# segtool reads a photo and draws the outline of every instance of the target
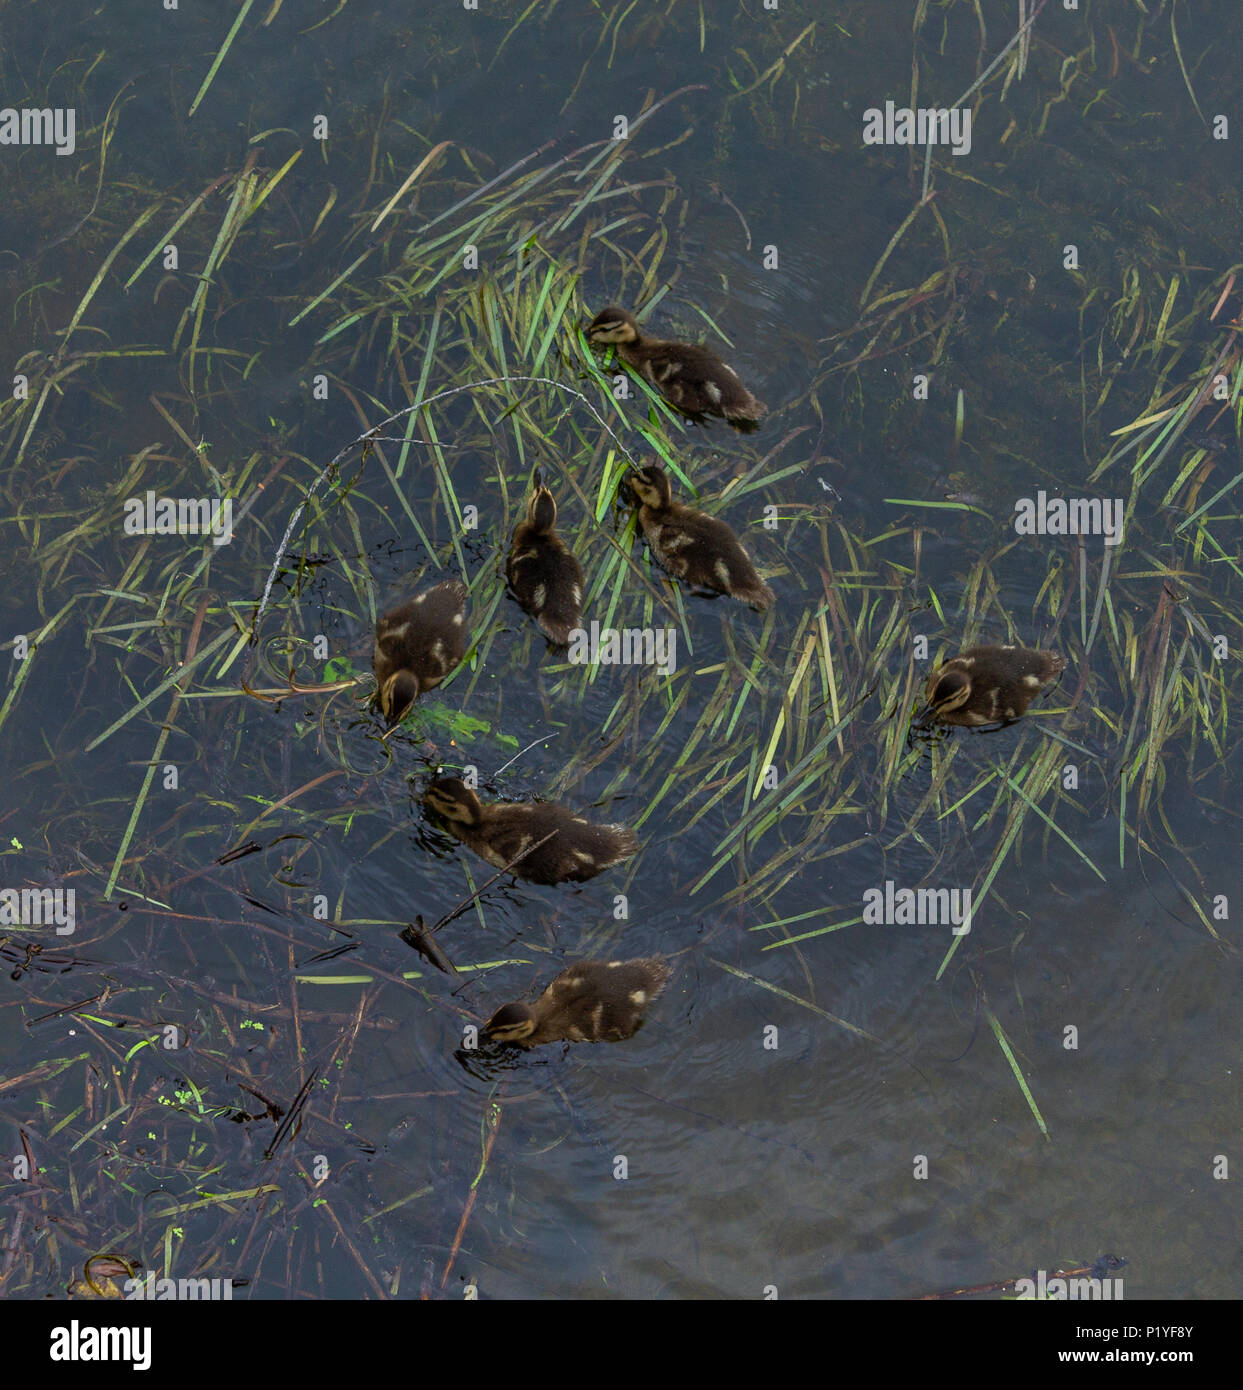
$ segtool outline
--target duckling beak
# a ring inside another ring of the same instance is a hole
[[[935,712],[933,706],[929,703],[919,712],[912,722],[912,729],[922,730],[928,727],[933,721]]]

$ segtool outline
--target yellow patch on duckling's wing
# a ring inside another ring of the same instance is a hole
[[[663,529],[661,535],[661,547],[665,552],[674,553],[695,545],[695,538],[688,533],[671,526]]]

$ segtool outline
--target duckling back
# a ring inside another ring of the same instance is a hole
[[[748,554],[735,533],[725,522],[688,507],[681,507],[669,517],[659,521],[650,531],[645,524],[644,530],[657,557],[667,570],[693,587],[719,592],[764,611],[776,600],[773,590],[758,574]],[[651,542],[654,529],[657,541]]]
[[[659,997],[672,973],[667,963],[659,958],[640,958],[621,961],[588,960],[575,964],[557,976],[533,1005],[506,1005],[491,1017],[486,1030],[499,1038],[529,1046],[558,1041],[595,1042],[630,1039],[642,1023],[647,1008]]]
[[[462,659],[465,647],[466,586],[460,580],[447,580],[426,590],[381,616],[377,623],[372,665],[377,679],[377,699],[391,722],[401,718],[414,697],[438,686]]]
[[[463,799],[457,791],[442,799],[438,790],[460,784],[436,782],[424,797],[431,809],[444,817],[445,828],[470,849],[497,868],[508,868],[516,877],[547,886],[567,881],[583,882],[630,857],[639,849],[635,834],[623,825],[594,823],[556,802],[483,803],[472,793],[463,815],[454,814],[454,801]]]
[[[726,522],[671,499],[666,479],[654,479],[649,476],[663,471],[649,466],[630,485],[641,502],[639,517],[641,528],[656,559],[671,575],[696,588],[725,594],[763,610],[776,601],[774,591],[761,579],[741,541]]]
[[[581,627],[581,609],[584,587],[583,572],[578,561],[555,530],[556,509],[551,495],[545,487],[532,497],[527,519],[518,524],[507,560],[506,578],[518,603],[535,621],[548,638],[557,645],[567,644],[574,629]]]
[[[661,340],[643,335],[632,313],[613,304],[598,313],[587,329],[588,340],[598,345],[613,344],[622,360],[658,388],[673,405],[691,415],[720,415],[741,428],[754,427],[767,408],[747,390],[735,370],[704,345]]]
[[[716,415],[738,424],[755,424],[766,414],[766,406],[747,389],[734,369],[709,349],[699,344],[642,342],[638,345],[619,345],[622,358],[638,370],[678,408],[691,415]]]
[[[511,871],[529,882],[550,885],[562,882],[584,882],[632,856],[639,847],[634,832],[621,824],[597,824],[554,802],[509,804],[501,803],[488,807],[482,837],[489,852],[478,851],[498,866],[508,863],[523,850],[530,849]]]
[[[943,723],[964,726],[976,726],[1013,721],[1023,716],[1036,693],[1065,669],[1066,661],[1059,654],[1011,645],[975,646],[946,661],[931,674],[926,687],[929,717]]]

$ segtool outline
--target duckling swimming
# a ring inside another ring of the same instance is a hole
[[[381,617],[377,622],[373,666],[377,682],[376,700],[391,729],[402,721],[420,695],[438,686],[461,660],[465,649],[466,586],[460,580],[447,580],[415,596]]]
[[[642,375],[674,405],[688,414],[720,416],[737,425],[754,427],[767,408],[747,390],[734,370],[705,346],[644,337],[633,314],[617,306],[608,306],[597,314],[586,330],[589,342],[596,345],[614,344],[622,361]]]
[[[639,503],[639,522],[654,556],[669,574],[695,588],[726,594],[764,610],[776,600],[773,590],[762,580],[734,531],[725,522],[673,500],[671,482],[666,471],[655,463],[627,476],[627,484]]]
[[[554,802],[500,803],[486,804],[458,777],[435,780],[424,793],[424,804],[445,819],[449,832],[489,863],[533,883],[551,885],[566,881],[583,882],[632,856],[639,847],[634,832],[619,824],[598,824],[582,818],[566,807]]]
[[[551,491],[545,486],[542,473],[537,470],[534,489],[528,497],[526,519],[516,527],[506,566],[506,578],[519,604],[535,621],[548,638],[558,645],[567,645],[573,630],[581,627],[581,608],[583,593],[583,574],[580,564],[556,531],[557,507]]]
[[[916,722],[919,728],[931,721],[961,726],[1014,722],[1025,713],[1032,698],[1044,685],[1058,677],[1066,666],[1065,658],[1057,654],[1010,645],[974,647],[944,662],[929,676],[925,694],[927,706]]]
[[[671,974],[670,967],[660,958],[642,958],[623,961],[582,961],[559,974],[533,1004],[509,1003],[495,1012],[483,1029],[495,1041],[531,1047],[554,1041],[619,1041],[632,1037],[642,1023],[646,1007],[660,995]]]

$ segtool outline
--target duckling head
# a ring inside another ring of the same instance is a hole
[[[555,527],[557,516],[556,502],[550,490],[545,486],[543,472],[537,470],[534,480],[535,486],[527,500],[527,523],[536,533],[545,535],[551,533]]]
[[[961,670],[951,669],[933,677],[930,681],[927,696],[927,706],[920,719],[923,724],[959,708],[967,702],[972,692],[972,683],[968,673]]]
[[[631,313],[618,306],[608,306],[600,311],[587,327],[587,336],[590,343],[597,344],[620,343],[633,343],[640,337],[637,321]]]
[[[418,679],[413,672],[404,669],[393,672],[378,690],[378,702],[389,729],[396,727],[407,715],[420,694],[420,687]]]
[[[530,1006],[520,1003],[512,1003],[504,1006],[495,1013],[484,1026],[483,1031],[494,1040],[503,1043],[519,1043],[530,1037],[535,1031],[537,1025],[534,1012]]]
[[[447,820],[460,822],[470,825],[477,825],[482,819],[482,804],[478,796],[458,777],[438,779],[427,788],[423,798],[424,804]]]
[[[672,503],[672,487],[667,473],[659,465],[651,464],[627,476],[627,481],[631,491],[641,503],[659,509],[667,508]]]

